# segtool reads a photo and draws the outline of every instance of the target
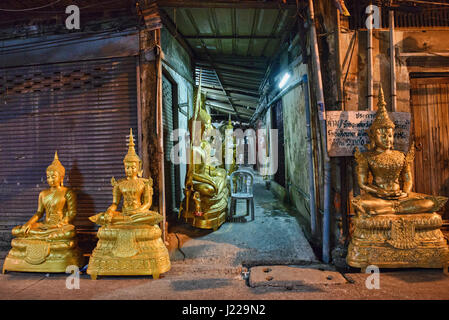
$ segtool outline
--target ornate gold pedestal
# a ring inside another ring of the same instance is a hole
[[[83,263],[83,258],[76,245],[76,241],[70,240],[56,240],[20,239],[12,239],[12,248],[9,253],[4,262],[3,269],[3,274],[7,271],[32,272],[44,272],[65,273],[68,266],[73,265],[81,267]]]
[[[161,231],[158,225],[143,225],[141,226],[104,226],[99,229],[97,235],[99,240],[95,248],[89,261],[87,272],[94,279],[99,275],[152,275],[156,280],[160,274],[169,271],[171,266],[168,251],[161,237]]]
[[[421,214],[392,214],[367,217],[357,217],[353,218],[354,232],[348,250],[347,262],[350,266],[364,269],[370,265],[375,265],[381,268],[398,268],[407,267],[430,268],[445,268],[446,273],[449,260],[449,248],[440,228],[442,224],[441,216],[435,213],[425,213]]]

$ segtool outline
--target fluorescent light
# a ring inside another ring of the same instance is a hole
[[[279,88],[281,89],[283,88],[290,77],[290,75],[288,72],[284,74],[279,84]]]

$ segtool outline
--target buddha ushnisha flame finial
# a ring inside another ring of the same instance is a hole
[[[65,174],[65,169],[64,167],[59,160],[58,156],[57,151],[55,151],[54,158],[53,162],[47,167],[47,171],[52,171],[50,170],[56,171],[61,175],[62,179],[64,178]],[[61,185],[63,183],[61,179]]]
[[[377,103],[378,108],[375,120],[373,122],[369,130],[370,133],[374,133],[376,129],[385,128],[390,128],[394,129],[395,125],[393,121],[391,120],[389,116],[386,108],[386,104],[382,87],[381,86],[379,90],[378,101],[378,105]]]
[[[136,153],[135,149],[135,145],[133,136],[132,132],[132,128],[131,127],[130,132],[128,146],[128,152],[125,157],[124,160],[124,162],[137,162],[141,163],[141,159],[140,158]]]

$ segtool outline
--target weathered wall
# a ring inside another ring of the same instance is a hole
[[[297,86],[282,97],[284,121],[284,138],[286,177],[287,190],[290,202],[297,208],[299,214],[304,217],[307,221],[310,221],[310,212],[308,200],[309,180],[308,174],[309,166],[309,161],[307,153],[307,131],[305,116],[305,109],[307,105],[305,100],[306,96],[304,91],[307,87],[301,84]],[[301,64],[294,67],[292,76],[289,81],[293,82],[302,78],[304,74],[307,74],[307,65]]]
[[[164,55],[163,66],[177,84],[178,93],[178,128],[181,129],[188,130],[187,123],[187,115],[193,115],[193,77],[192,73],[193,67],[191,59],[188,53],[170,33],[165,28],[161,28],[161,44]],[[184,186],[186,171],[185,159],[180,165],[180,176],[178,178],[180,182],[180,186]]]
[[[449,65],[446,58],[438,57],[438,53],[449,51],[449,44],[447,40],[449,29],[437,29],[430,30],[396,29],[395,34],[397,105],[397,112],[410,112],[410,72],[449,72]],[[340,53],[342,69],[342,81],[347,78],[343,86],[345,110],[367,110],[367,31],[357,31],[355,47],[353,47],[355,31],[340,32]],[[389,30],[373,30],[373,71],[374,93],[374,106],[377,106],[377,94],[380,83],[384,91],[387,108],[391,110],[391,94],[389,40]],[[402,53],[420,53],[437,53],[434,57],[430,55],[419,58],[402,55]],[[350,57],[353,49],[352,59]]]

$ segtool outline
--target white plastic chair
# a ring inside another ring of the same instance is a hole
[[[243,169],[239,169],[231,174],[229,178],[230,182],[230,189],[231,193],[229,209],[229,213],[228,215],[231,220],[233,219],[233,215],[235,215],[237,200],[241,199],[245,199],[247,203],[247,211],[246,215],[248,215],[251,206],[251,221],[255,219],[255,210],[253,190],[254,176],[252,172]]]

